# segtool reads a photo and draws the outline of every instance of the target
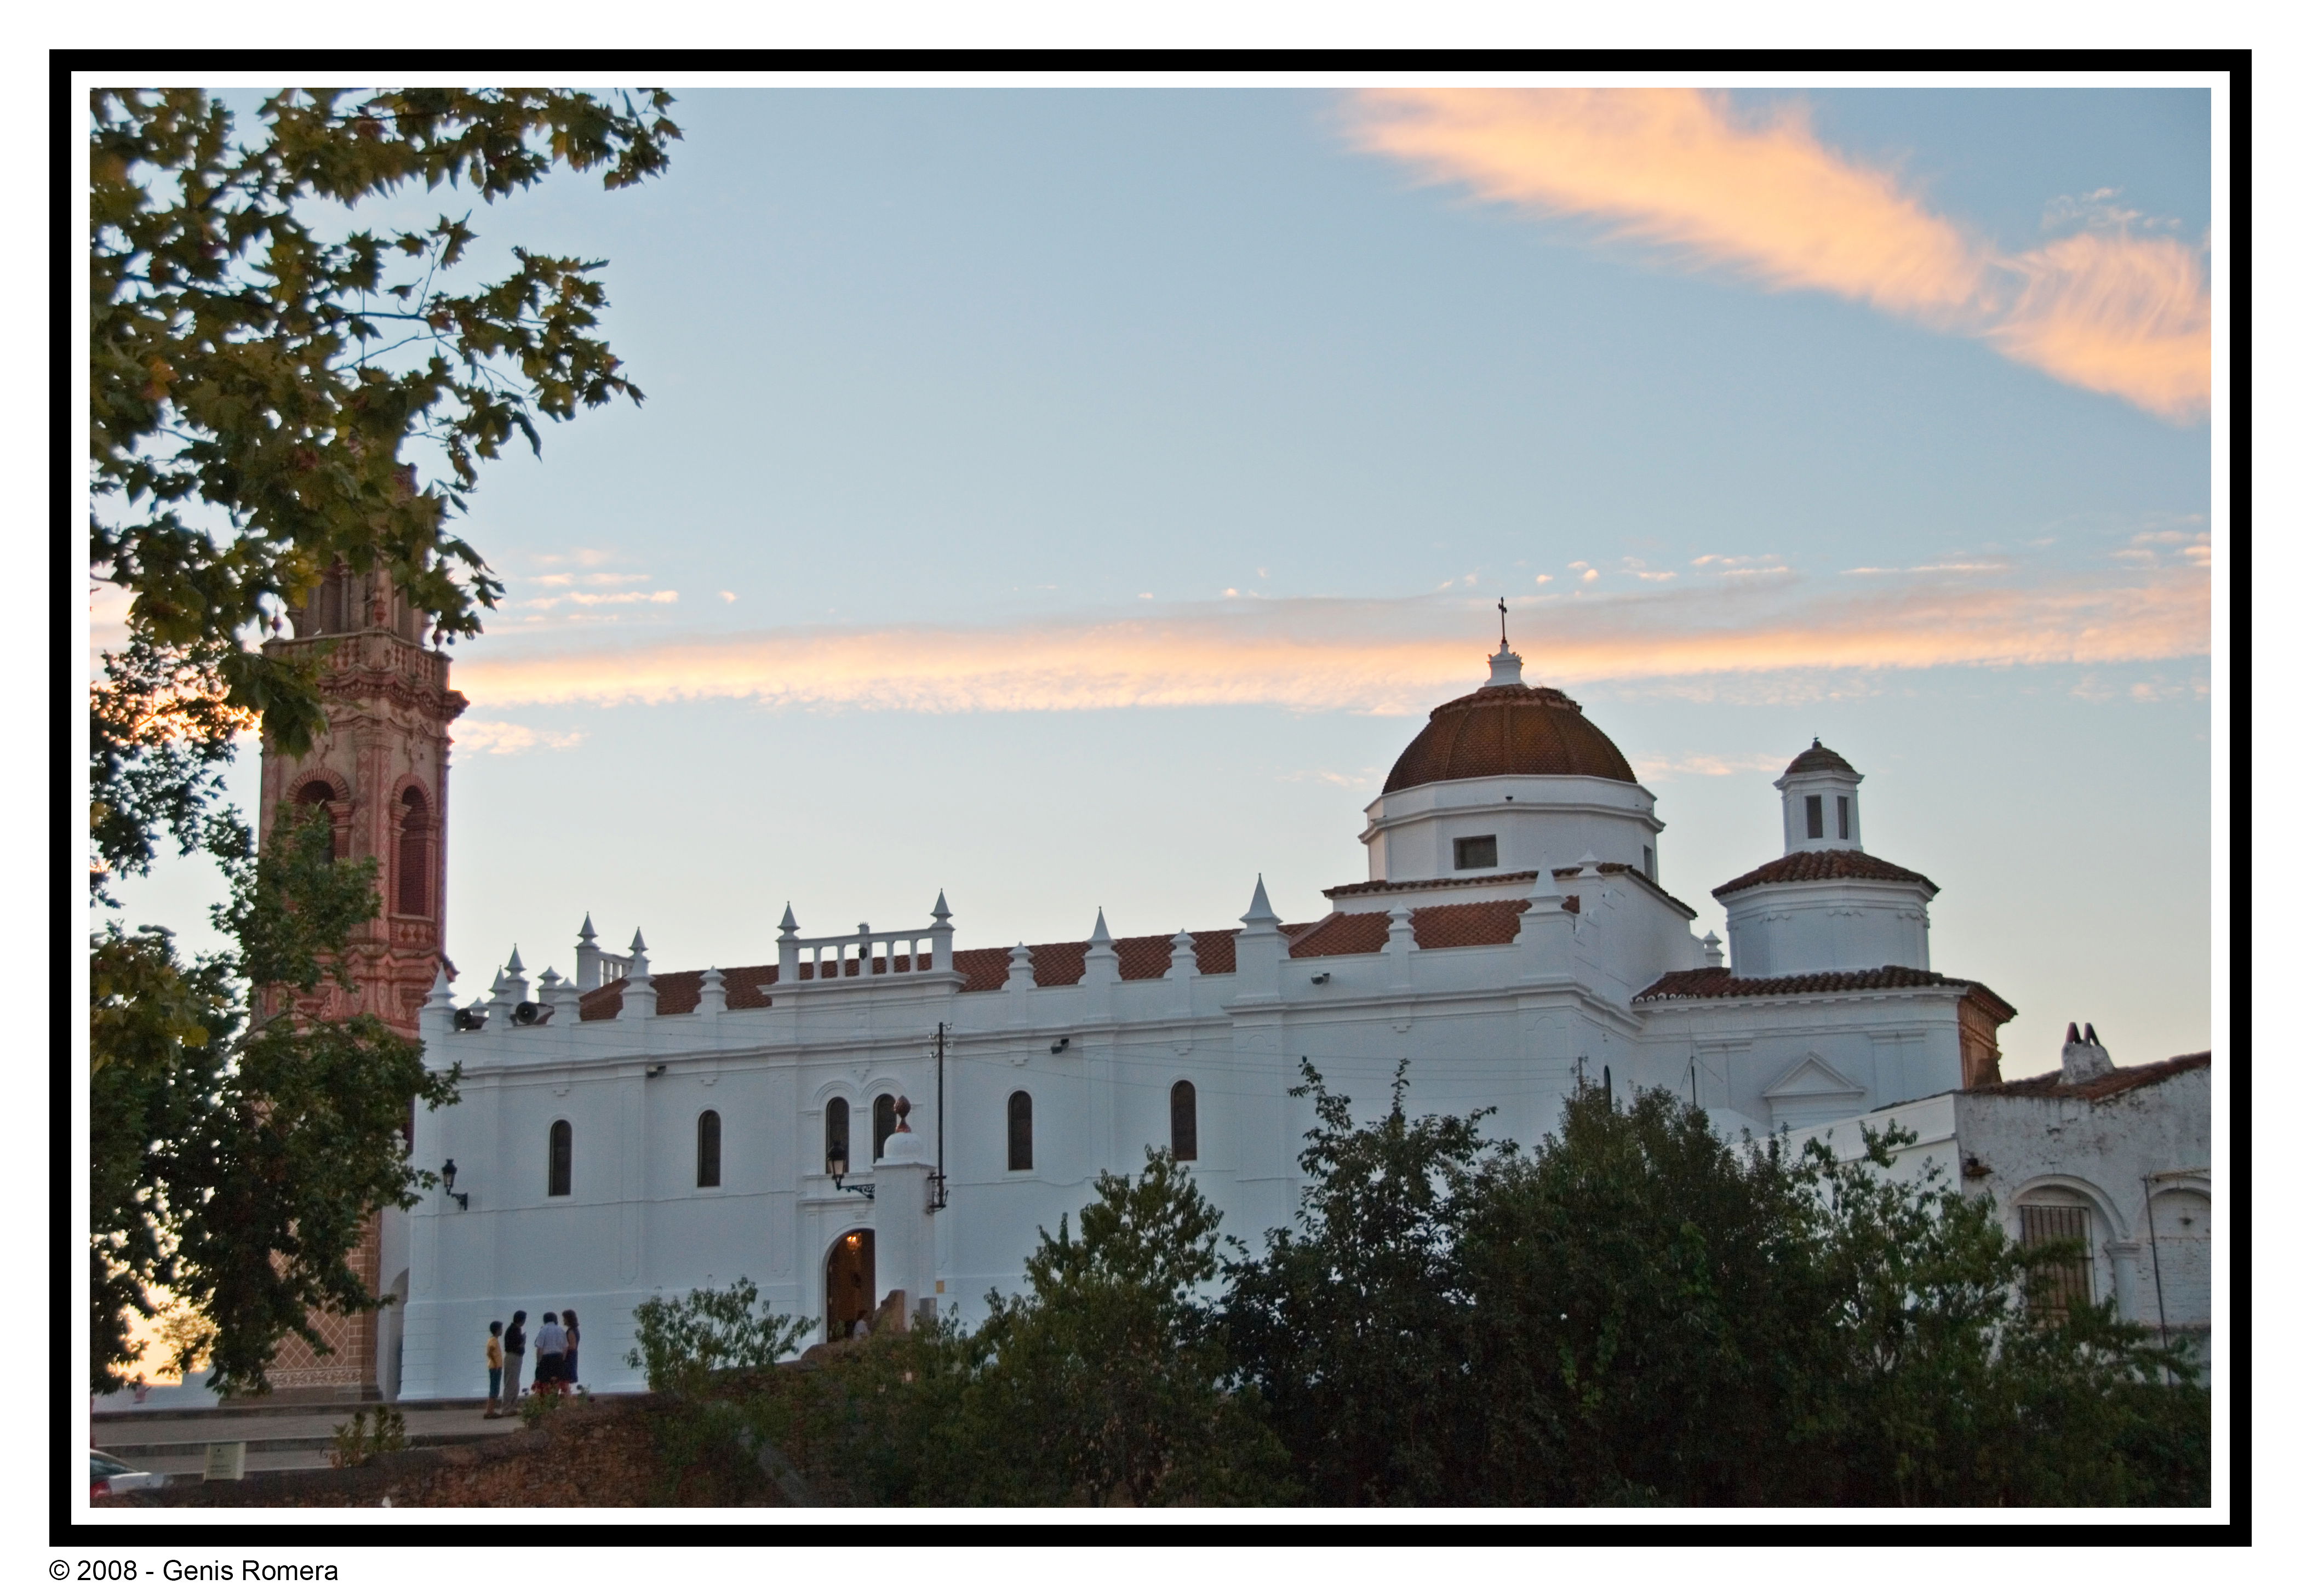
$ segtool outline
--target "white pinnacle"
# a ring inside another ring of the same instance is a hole
[[[1269,902],[1262,876],[1258,873],[1257,884],[1249,908],[1242,919],[1249,923],[1276,918]]]

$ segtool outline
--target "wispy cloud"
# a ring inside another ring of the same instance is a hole
[[[671,604],[678,602],[679,595],[675,589],[651,592],[634,590],[615,593],[561,592],[548,597],[521,601],[519,607],[540,610],[548,610],[566,603],[585,606],[613,606],[629,604]]]
[[[1795,756],[1795,749],[1786,752],[1749,755],[1715,755],[1695,752],[1664,755],[1647,753],[1636,756],[1631,763],[1642,780],[1660,779],[1674,775],[1726,776],[1757,772],[1778,773]]]
[[[460,719],[452,725],[451,733],[456,748],[463,753],[519,754],[540,747],[562,750],[578,746],[585,739],[583,732],[551,732],[516,723],[500,721]]]
[[[1896,173],[1827,148],[1814,134],[1805,107],[1790,101],[1761,116],[1739,113],[1721,92],[1698,90],[1388,88],[1357,93],[1350,130],[1360,147],[1402,162],[1428,181],[1461,184],[1481,198],[1602,224],[1609,237],[1645,246],[1685,265],[1736,271],[1770,288],[1829,292],[1937,329],[1986,339],[2004,355],[2073,385],[2112,394],[2176,422],[2202,415],[2210,397],[2210,308],[2200,252],[2163,233],[2136,237],[2131,214],[2105,205],[2109,191],[2063,202],[2054,219],[2089,229],[2020,254],[2007,252],[1930,209]]]
[[[480,704],[621,703],[738,697],[773,705],[948,712],[1261,704],[1301,709],[1421,714],[1441,694],[1478,679],[1483,606],[1428,597],[1397,601],[1245,600],[1063,626],[781,630],[546,653],[523,641],[458,660],[456,683]],[[1800,585],[1644,589],[1629,597],[1527,597],[1513,611],[1514,639],[1535,678],[1565,684],[1806,671],[1884,671],[1937,666],[2090,664],[2194,656],[2207,647],[2207,578],[2202,569],[2172,566],[2096,579],[1995,587],[1943,578],[1865,595]]]

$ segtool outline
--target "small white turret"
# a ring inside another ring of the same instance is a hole
[[[1011,951],[1009,973],[1003,990],[1028,990],[1036,988],[1031,949],[1025,944],[1018,942]]]
[[[700,990],[696,1013],[699,1016],[716,1016],[726,1012],[725,984],[723,973],[715,966],[706,970],[700,978]]]
[[[640,932],[636,929],[630,948],[630,959],[619,1017],[625,1020],[650,1020],[657,1015],[657,995],[648,973],[648,962],[646,957],[647,946]]]
[[[437,970],[420,1015],[419,1027],[421,1035],[426,1042],[446,1041],[453,1032],[456,1005],[444,959]]]
[[[1186,930],[1177,932],[1172,939],[1170,963],[1166,979],[1176,981],[1188,981],[1199,973],[1194,940]]]
[[[602,983],[600,955],[591,919],[587,911],[576,946],[575,984],[579,993],[587,993],[597,989]]]
[[[1827,849],[1862,850],[1858,789],[1864,778],[1842,756],[1824,747],[1817,737],[1811,747],[1795,758],[1774,785],[1782,793],[1785,854]]]

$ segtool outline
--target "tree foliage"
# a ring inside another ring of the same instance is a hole
[[[790,1355],[816,1322],[775,1313],[759,1305],[757,1286],[745,1275],[724,1288],[698,1287],[681,1298],[649,1297],[633,1309],[635,1344],[625,1353],[628,1366],[643,1369],[649,1390],[691,1393],[707,1385],[711,1375],[724,1370],[764,1368]]]
[[[1963,1197],[1936,1170],[1895,1170],[1910,1134],[1874,1135],[1860,1159],[1839,1159],[1820,1143],[1725,1141],[1701,1111],[1662,1091],[1638,1092],[1626,1107],[1595,1086],[1569,1096],[1560,1126],[1527,1157],[1479,1137],[1473,1119],[1404,1116],[1402,1078],[1386,1116],[1361,1128],[1307,1069],[1321,1120],[1302,1158],[1308,1180],[1296,1227],[1274,1233],[1264,1258],[1234,1266],[1226,1314],[1241,1372],[1262,1390],[1311,1500],[1343,1505],[2045,1505],[2202,1502],[2207,1494],[2205,1401],[2192,1364],[2103,1305],[2037,1312],[2022,1299],[2024,1276],[2051,1252],[2009,1241],[1987,1199]]]
[[[562,420],[616,397],[641,398],[596,330],[605,297],[598,262],[514,249],[515,271],[458,292],[454,280],[477,238],[465,214],[385,236],[361,230],[326,238],[313,221],[413,184],[466,189],[486,202],[534,185],[558,167],[603,172],[611,190],[664,170],[677,130],[661,90],[618,107],[587,95],[542,89],[403,89],[352,100],[344,89],[288,89],[262,102],[263,138],[238,139],[231,110],[201,90],[98,89],[91,95],[91,568],[129,593],[130,632],[163,650],[192,650],[233,709],[260,716],[273,744],[298,752],[324,717],[310,675],[252,647],[250,635],[313,589],[336,561],[387,574],[446,638],[473,635],[501,589],[475,550],[448,529],[485,462],[515,437],[540,451],[537,416]],[[447,477],[419,486],[404,449],[416,439],[431,445]],[[228,531],[200,525],[184,513],[195,502],[221,516]]]
[[[1486,1145],[1477,1131],[1477,1116],[1406,1116],[1404,1064],[1394,1077],[1389,1112],[1362,1129],[1352,1124],[1349,1099],[1333,1092],[1307,1061],[1295,1095],[1311,1096],[1318,1118],[1299,1159],[1308,1179],[1296,1225],[1270,1233],[1262,1255],[1231,1267],[1226,1318],[1239,1362],[1262,1393],[1314,1500],[1351,1505],[1410,1505],[1448,1500],[1461,1450],[1468,1301],[1460,1273],[1460,1245]]]
[[[610,190],[660,172],[679,134],[661,90],[610,100],[547,89],[285,90],[262,101],[246,138],[229,105],[201,90],[100,88],[90,95],[90,579],[126,596],[127,643],[106,656],[90,697],[90,898],[113,908],[121,878],[147,873],[163,844],[213,854],[233,883],[216,921],[236,951],[187,961],[166,929],[110,924],[92,939],[91,1332],[99,1390],[138,1352],[131,1324],[163,1289],[213,1330],[177,1352],[179,1368],[210,1350],[226,1380],[252,1388],[285,1335],[317,1343],[310,1315],[374,1307],[346,1258],[375,1209],[414,1200],[400,1131],[411,1101],[442,1102],[453,1085],[423,1071],[419,1049],[372,1020],[316,1020],[317,1004],[289,1007],[243,1033],[258,993],[341,985],[345,940],[377,910],[371,873],[331,861],[289,823],[260,856],[238,817],[216,806],[237,738],[259,728],[271,748],[301,753],[325,722],[317,661],[265,654],[261,643],[336,565],[386,575],[433,624],[435,641],[475,634],[501,589],[478,553],[452,530],[485,463],[515,438],[540,450],[540,422],[640,394],[598,332],[604,263],[515,247],[506,273],[478,281],[470,212],[380,232],[350,224],[360,205],[420,185],[496,200],[565,170],[598,172]]]
[[[1570,1095],[1558,1127],[1527,1154],[1480,1134],[1481,1116],[1408,1116],[1402,1070],[1385,1111],[1365,1124],[1307,1067],[1317,1118],[1301,1158],[1307,1179],[1294,1224],[1270,1233],[1260,1257],[1223,1258],[1217,1216],[1172,1157],[1152,1150],[1140,1176],[1100,1175],[1094,1199],[1040,1240],[1017,1296],[993,1295],[972,1333],[939,1323],[834,1348],[735,1393],[720,1387],[665,1430],[685,1500],[736,1501],[765,1485],[759,1457],[792,1457],[835,1500],[896,1505],[1150,1505],[1846,1507],[2200,1504],[2209,1499],[2207,1405],[2192,1361],[2101,1306],[2045,1312],[2022,1300],[2021,1282],[2054,1252],[2010,1242],[1986,1199],[1963,1198],[1935,1170],[1898,1167],[1912,1138],[1894,1130],[1843,1160],[1821,1144],[1724,1140],[1701,1110],[1655,1090],[1620,1103],[1597,1086]]]
[[[1025,1264],[1025,1291],[1012,1299],[993,1292],[974,1349],[977,1375],[962,1408],[973,1458],[966,1483],[973,1500],[1140,1506],[1266,1500],[1284,1478],[1284,1453],[1263,1423],[1256,1393],[1234,1387],[1220,1328],[1201,1291],[1217,1275],[1220,1216],[1170,1153],[1149,1149],[1141,1175],[1100,1174],[1074,1239],[1067,1215]]]

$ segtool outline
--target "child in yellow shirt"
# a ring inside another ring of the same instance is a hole
[[[500,1321],[490,1322],[489,1340],[486,1344],[486,1357],[489,1378],[488,1405],[483,1416],[489,1418],[498,1417],[504,1369],[504,1353],[501,1339],[503,1327]]]

